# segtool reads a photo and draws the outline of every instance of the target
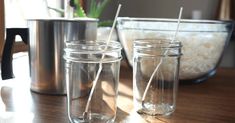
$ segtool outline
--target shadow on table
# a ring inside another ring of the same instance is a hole
[[[129,115],[130,114],[124,111],[118,107],[117,110],[117,114],[116,118],[115,123],[120,123],[121,120],[122,122],[122,120],[127,118]]]

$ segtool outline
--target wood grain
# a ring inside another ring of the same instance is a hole
[[[0,60],[1,62],[1,58],[3,49],[4,41],[5,31],[5,27],[4,18],[5,20],[4,11],[4,0],[1,0],[0,3]]]

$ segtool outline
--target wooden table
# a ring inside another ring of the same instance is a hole
[[[148,117],[139,115],[133,111],[132,96],[132,71],[129,67],[125,66],[121,66],[120,78],[119,91],[118,106],[116,122],[119,123],[163,123],[222,123],[235,123],[235,68],[219,68],[216,75],[205,82],[200,84],[184,85],[179,85],[179,90],[176,110],[171,117]],[[58,96],[38,94],[30,91],[30,82],[29,78],[25,77],[15,77],[17,78],[4,81],[0,82],[1,93],[0,94],[0,123],[3,123],[4,119],[9,121],[6,123],[10,123],[10,120],[15,120],[15,123],[68,123],[67,113],[66,106],[66,96]]]

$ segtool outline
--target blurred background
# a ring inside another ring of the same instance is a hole
[[[206,19],[215,19],[217,13],[216,13],[219,6],[219,0],[114,0],[111,5],[107,7],[108,10],[103,13],[102,19],[107,19],[112,18],[112,15],[114,15],[116,10],[115,9],[117,5],[117,4],[121,3],[123,5],[122,8],[120,15],[121,16],[143,17],[148,17],[167,18],[177,18],[179,9],[181,6],[184,7],[184,12],[183,10],[182,18],[194,18],[192,17],[196,15],[194,14],[200,14],[197,16],[201,16],[197,18]]]
[[[196,19],[219,20],[234,20],[235,16],[235,0],[112,0],[105,9],[103,13],[99,19],[102,21],[107,20],[113,20],[115,15],[118,4],[122,4],[122,8],[119,16],[138,17],[163,18],[177,18],[180,6],[184,7],[182,18],[187,19]],[[45,16],[55,17],[62,16],[54,11],[47,8],[48,7],[59,8],[63,9],[65,0],[5,0],[5,15],[1,13],[1,16],[5,16],[5,28],[18,27],[25,27],[26,23],[25,18],[37,17],[47,17]],[[235,40],[233,35],[233,38],[230,42],[220,66],[225,67],[235,67]],[[89,1],[91,0],[82,0],[84,8],[88,9],[90,4]],[[1,47],[3,41],[0,41],[0,52],[2,45]],[[15,39],[20,42],[20,37]],[[2,12],[4,7],[0,7]],[[0,23],[3,23],[1,19]]]
[[[180,6],[184,7],[184,12],[183,10],[182,18],[187,19],[196,19],[219,20],[230,20],[235,18],[235,9],[234,11],[235,5],[235,1],[233,0],[114,0],[107,8],[107,9],[104,13],[101,18],[103,20],[112,19],[115,13],[118,4],[120,3],[123,5],[120,14],[120,16],[136,17],[143,17],[166,18],[177,18]],[[234,36],[233,38],[230,42],[228,47],[225,52],[225,54],[221,63],[220,66],[225,67],[235,67],[235,41]]]

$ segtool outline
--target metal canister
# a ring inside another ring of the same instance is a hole
[[[29,35],[29,60],[30,66],[31,86],[31,90],[35,92],[43,93],[48,94],[66,94],[66,87],[64,77],[64,65],[63,54],[64,42],[70,40],[68,41],[75,40],[96,40],[97,30],[97,24],[98,20],[89,18],[81,18],[77,19],[28,19]]]

